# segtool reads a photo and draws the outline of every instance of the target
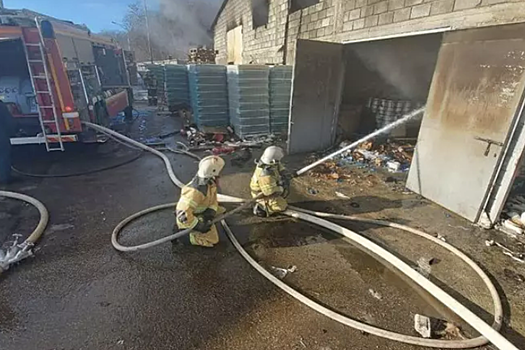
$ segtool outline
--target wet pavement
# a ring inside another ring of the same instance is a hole
[[[118,253],[110,245],[111,230],[125,217],[151,206],[176,201],[179,190],[172,185],[160,160],[152,155],[144,154],[135,161],[107,171],[75,177],[55,178],[24,178],[8,188],[39,198],[49,208],[51,220],[34,258],[26,261],[0,277],[0,346],[1,350],[108,349],[350,349],[412,349],[416,348],[362,333],[339,324],[313,311],[282,292],[261,276],[240,256],[221,232],[221,243],[217,248],[173,247],[168,244],[137,253]],[[413,318],[415,313],[445,318],[462,324],[441,305],[409,282],[386,263],[333,234],[315,226],[282,217],[267,219],[253,218],[248,212],[234,216],[229,222],[235,234],[253,257],[266,267],[298,268],[283,280],[319,303],[353,318],[388,329],[413,335]],[[393,191],[381,183],[371,187],[355,186],[303,177],[295,180],[292,201],[305,208],[387,219],[423,229],[432,234],[439,232],[481,264],[495,280],[502,291],[507,315],[505,333],[515,344],[524,344],[525,325],[524,284],[504,270],[525,275],[525,268],[495,250],[484,246],[484,240],[495,233],[478,229],[417,196]],[[490,323],[491,299],[480,279],[462,262],[443,249],[423,239],[398,230],[346,222],[341,224],[370,238],[414,266],[420,258],[435,259],[430,278]],[[135,156],[135,152],[110,141],[103,145],[71,150],[65,154],[46,154],[32,149],[16,162],[20,169],[51,174],[63,174],[124,162]],[[123,231],[121,244],[136,244],[170,234],[175,220],[170,209],[138,219]],[[15,232],[27,234],[37,222],[36,210],[14,201],[0,200],[0,240],[7,240]],[[143,113],[128,132],[139,140],[178,128],[178,118]],[[232,167],[227,156],[227,167],[221,182],[222,193],[246,197],[253,163]],[[197,162],[187,157],[168,153],[178,177],[186,183],[196,171]],[[336,198],[334,191],[345,192],[352,200]],[[290,167],[299,167],[301,159],[290,159]],[[463,325],[466,333],[472,335],[472,331]]]

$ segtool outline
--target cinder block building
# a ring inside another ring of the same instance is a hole
[[[517,178],[525,178],[525,95],[525,0],[225,0],[213,24],[215,48],[218,52],[216,64],[293,64],[293,73],[288,136],[288,152],[297,153],[321,150],[333,145],[342,130],[349,139],[379,127],[400,112],[426,105],[423,117],[418,121],[407,125],[397,136],[417,138],[417,144],[407,181],[407,187],[474,222],[492,225],[497,221],[509,198],[516,195]]]
[[[236,54],[236,63],[273,64],[293,64],[295,47],[298,38],[338,43],[405,34],[444,28],[456,30],[525,22],[525,2],[521,0],[224,0],[213,25],[215,50],[218,50],[217,64],[226,64],[233,61],[233,54]]]

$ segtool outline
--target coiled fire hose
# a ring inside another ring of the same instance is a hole
[[[40,217],[39,221],[36,227],[26,240],[20,244],[14,244],[5,251],[0,250],[0,274],[9,268],[13,264],[18,262],[32,255],[31,249],[41,236],[47,225],[49,218],[48,212],[45,206],[38,200],[24,194],[7,191],[0,191],[0,197],[5,197],[23,201],[32,205],[39,211]]]
[[[414,345],[438,348],[470,348],[482,346],[490,342],[500,349],[509,350],[519,350],[499,333],[503,318],[503,311],[501,301],[496,289],[490,279],[476,263],[456,248],[449,244],[433,237],[422,231],[403,225],[380,220],[375,220],[356,217],[309,211],[298,208],[291,207],[283,214],[322,226],[346,237],[370,251],[382,257],[450,309],[482,335],[476,338],[463,340],[442,340],[428,339],[405,335],[383,329],[363,323],[340,314],[317,303],[281,281],[266,270],[249,255],[240,244],[225,221],[221,221],[230,240],[242,256],[260,273],[278,287],[301,302],[322,314],[338,322],[364,332],[388,339]],[[471,311],[425,277],[420,274],[396,256],[367,239],[348,229],[331,222],[321,219],[320,217],[357,221],[401,229],[418,235],[442,246],[460,258],[474,270],[486,284],[494,303],[494,321],[492,327],[487,324]],[[163,159],[172,182],[179,187],[184,186],[174,173],[169,160],[164,154],[116,132],[92,123],[84,122],[85,125],[103,133],[111,135],[140,148],[155,154]],[[120,231],[130,222],[138,217],[155,211],[174,207],[177,203],[170,203],[150,208],[130,216],[117,225],[112,234],[112,243],[115,249],[123,251],[133,251],[135,247],[123,247],[117,242]],[[220,202],[243,203],[247,206],[249,202],[239,198],[219,194],[218,198]],[[183,235],[183,231],[174,235],[155,241],[156,243],[147,247],[160,244],[176,238],[178,234]]]

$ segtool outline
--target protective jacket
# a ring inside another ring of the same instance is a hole
[[[217,186],[213,180],[207,181],[196,176],[190,183],[183,187],[179,201],[176,207],[177,223],[179,227],[184,229],[189,228],[194,228],[198,222],[198,216],[204,213],[207,209],[211,209],[216,213],[219,207],[217,199]]]
[[[289,188],[288,182],[285,176],[285,167],[280,163],[273,165],[264,164],[258,161],[253,175],[251,179],[250,187],[253,199],[262,193],[265,197],[257,201],[263,208],[268,215],[286,210],[287,206],[287,202],[285,198],[289,192]]]
[[[176,207],[176,221],[179,229],[196,228],[200,222],[209,222],[219,213],[223,213],[223,208],[219,207],[217,199],[217,187],[216,182],[212,179],[206,180],[196,176],[190,183],[183,187],[180,198]],[[214,224],[207,232],[199,232],[195,230],[190,233],[190,242],[194,245],[198,245],[210,247],[218,243],[219,239],[218,232]]]

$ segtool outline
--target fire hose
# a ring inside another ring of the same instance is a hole
[[[340,314],[323,306],[295,290],[275,277],[254,260],[244,249],[237,240],[224,219],[233,213],[227,213],[220,219],[230,240],[241,255],[260,273],[278,287],[296,299],[320,313],[338,322],[364,332],[388,339],[414,345],[438,348],[470,348],[482,346],[490,342],[500,349],[511,350],[518,349],[498,332],[502,325],[503,315],[501,300],[495,287],[489,278],[478,265],[458,249],[447,243],[437,239],[422,231],[407,226],[385,221],[308,211],[292,207],[283,214],[322,226],[346,237],[368,250],[388,260],[391,264],[455,313],[482,335],[473,339],[459,340],[444,340],[428,339],[405,335],[383,329],[363,323]],[[363,222],[401,229],[432,241],[445,248],[460,258],[474,270],[486,284],[494,303],[494,321],[491,327],[480,318],[459,302],[396,256],[364,237],[348,229],[331,222],[321,219],[321,217]],[[118,237],[122,229],[129,223],[140,216],[156,211],[174,207],[177,203],[169,203],[147,209],[137,213],[125,219],[114,228],[112,235],[112,243],[115,249],[122,251],[134,251],[151,247],[175,239],[188,232],[182,231],[175,234],[144,245],[132,247],[124,247],[118,243]],[[184,185],[176,176],[167,157],[160,152],[114,131],[85,121],[85,125],[105,134],[111,135],[154,154],[160,157],[164,162],[170,178],[174,184],[180,188]],[[219,194],[217,199],[221,202],[238,203],[244,203],[242,207],[248,206],[253,200],[247,201],[240,198]],[[297,172],[300,174],[312,167],[311,165]]]
[[[5,250],[0,249],[0,274],[8,269],[12,265],[28,257],[33,255],[32,248],[38,239],[40,238],[46,227],[49,219],[49,215],[45,206],[39,201],[29,196],[14,192],[4,191],[0,191],[0,197],[4,197],[21,200],[34,206],[39,211],[40,217],[39,222],[36,227],[26,240],[20,244],[17,243],[16,238],[12,245]]]

